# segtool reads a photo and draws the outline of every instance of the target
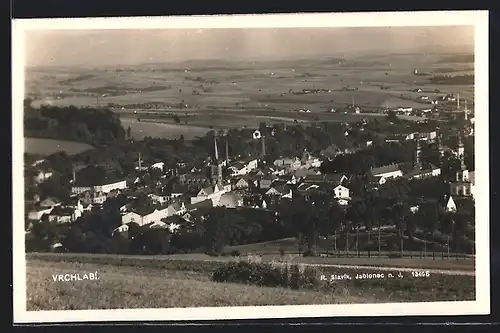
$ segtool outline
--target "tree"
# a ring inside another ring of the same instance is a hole
[[[410,213],[410,210],[408,206],[405,202],[400,202],[393,206],[391,210],[392,220],[394,221],[397,231],[397,235],[400,242],[400,253],[403,254],[403,248],[404,236],[406,229],[406,223]]]
[[[387,119],[392,122],[394,122],[394,123],[399,121],[399,118],[396,112],[392,110],[391,110],[389,111],[388,111],[387,115]]]
[[[422,203],[419,205],[419,209],[416,215],[417,220],[423,229],[424,235],[424,257],[426,256],[427,248],[427,236],[432,235],[436,232],[438,226],[439,216],[439,208],[437,203]]]

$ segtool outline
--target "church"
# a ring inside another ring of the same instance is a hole
[[[457,156],[460,162],[460,170],[456,173],[456,177],[454,181],[450,183],[450,194],[456,196],[464,196],[475,197],[475,182],[474,171],[469,171],[465,164],[465,155],[464,145],[460,136],[458,145]]]

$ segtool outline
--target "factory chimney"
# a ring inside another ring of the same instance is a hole
[[[264,159],[266,155],[266,149],[265,136],[262,136],[261,139],[261,149],[262,159]]]

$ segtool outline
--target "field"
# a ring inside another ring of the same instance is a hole
[[[446,63],[446,55],[395,55],[352,58],[342,62],[331,59],[308,59],[278,62],[226,62],[214,64],[209,61],[193,61],[185,63],[172,63],[140,65],[129,68],[109,68],[101,70],[31,70],[27,72],[27,94],[35,99],[35,104],[110,106],[120,115],[126,126],[131,126],[135,138],[147,135],[170,137],[187,136],[196,136],[212,127],[231,127],[256,126],[260,121],[277,122],[346,121],[358,120],[365,115],[345,115],[329,111],[343,108],[353,103],[359,106],[364,113],[379,112],[384,109],[400,107],[429,108],[431,104],[419,98],[424,94],[430,98],[448,93],[460,93],[461,99],[467,99],[473,105],[473,85],[431,85],[427,76],[417,76],[412,73],[414,68],[436,75],[461,75],[473,73],[473,62]],[[165,123],[173,126],[153,126],[142,124],[145,119],[149,121]],[[182,118],[181,123],[174,123],[172,117],[175,113]],[[309,114],[298,110],[310,110]],[[138,117],[142,118],[140,122],[134,121]],[[419,87],[423,93],[415,92]]]
[[[107,256],[75,254],[69,255],[48,254],[44,255],[27,255],[27,310],[34,310],[153,308],[215,306],[299,305],[304,304],[377,303],[415,301],[471,300],[475,299],[475,277],[468,275],[450,275],[431,272],[429,277],[412,277],[410,272],[393,268],[390,273],[403,273],[399,279],[360,280],[325,282],[319,288],[293,290],[286,288],[256,286],[239,283],[217,283],[212,281],[211,276],[217,262],[186,260],[175,260],[155,257]],[[371,267],[318,267],[318,274],[329,277],[333,274],[347,274],[353,277],[357,274],[383,272],[388,276],[389,272]],[[54,281],[53,275],[78,273],[82,276],[86,273],[96,273],[99,280],[67,281]]]
[[[60,140],[41,138],[24,138],[24,152],[29,153],[44,155],[49,155],[61,151],[63,151],[70,155],[76,154],[86,150],[93,149],[93,147],[87,144],[77,142]]]

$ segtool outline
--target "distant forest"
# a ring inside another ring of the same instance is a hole
[[[474,75],[460,75],[456,76],[446,75],[440,75],[438,76],[434,76],[430,78],[429,79],[430,82],[434,84],[451,85],[470,85],[474,84]]]
[[[125,140],[125,132],[118,117],[112,111],[105,109],[88,107],[86,108],[78,108],[74,106],[63,107],[43,105],[39,108],[33,108],[31,104],[31,100],[27,99],[24,103],[24,133],[25,137],[34,137],[58,139],[75,141],[87,143],[94,146],[104,146]]]
[[[439,60],[439,63],[473,63],[474,61],[474,54],[464,54],[460,55],[456,55],[445,57]]]

